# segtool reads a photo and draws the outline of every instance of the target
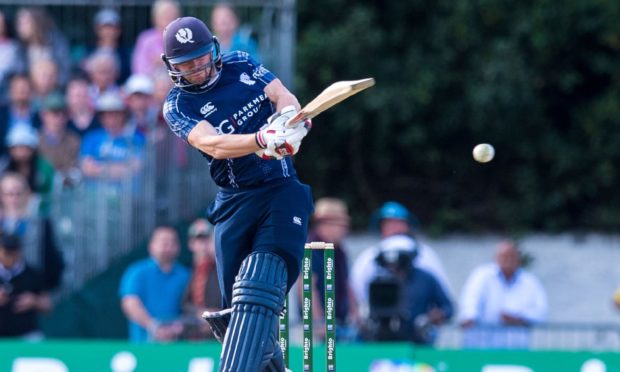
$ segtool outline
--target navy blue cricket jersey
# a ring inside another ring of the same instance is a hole
[[[164,118],[173,132],[186,141],[191,130],[201,121],[206,120],[221,134],[242,134],[255,133],[266,123],[268,118],[275,110],[264,91],[265,86],[277,77],[245,52],[235,51],[222,56],[223,65],[218,81],[207,91],[195,91],[174,87],[169,93],[163,108]],[[273,180],[294,177],[296,173],[290,157],[279,160],[264,160],[254,154],[232,159],[215,159],[203,153],[209,161],[211,176],[218,186],[232,189],[260,185]]]

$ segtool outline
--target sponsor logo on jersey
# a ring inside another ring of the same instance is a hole
[[[259,113],[261,106],[263,102],[268,100],[266,94],[262,93],[257,96],[247,103],[233,114],[232,113],[232,118],[235,124],[235,125],[228,119],[223,120],[215,127],[219,134],[231,134],[235,132],[235,126],[239,127],[243,125],[254,116]]]
[[[260,65],[253,71],[252,76],[255,79],[257,79],[265,75],[269,72],[263,65]]]
[[[251,79],[251,77],[245,72],[240,75],[240,82],[241,82],[250,86],[254,85],[256,82],[256,81]]]
[[[180,28],[175,35],[175,37],[177,41],[183,44],[190,43],[194,43],[192,30],[188,28]]]
[[[212,102],[208,102],[200,109],[200,113],[205,117],[207,117],[218,109],[214,106]]]
[[[293,223],[297,225],[302,226],[302,219],[300,217],[294,216],[293,219]]]

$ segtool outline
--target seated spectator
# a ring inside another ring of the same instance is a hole
[[[13,73],[18,71],[19,62],[18,57],[18,47],[17,43],[14,39],[11,31],[12,31],[5,13],[0,10],[0,55],[2,56],[3,62],[0,66],[0,103],[4,104],[7,98],[8,84],[9,78]]]
[[[252,34],[250,28],[246,27],[240,28],[238,16],[232,6],[227,4],[219,4],[214,7],[211,16],[211,24],[214,34],[217,36],[220,43],[222,53],[225,53],[237,50],[243,51],[248,53],[257,60],[260,60],[257,43]]]
[[[39,110],[43,100],[48,94],[60,89],[58,77],[58,68],[55,62],[51,59],[47,58],[48,59],[42,59],[32,62],[32,68],[30,71],[30,77],[33,89],[33,96],[32,101],[34,106]]]
[[[120,72],[120,68],[117,60],[114,54],[110,51],[100,50],[89,56],[85,63],[85,69],[91,82],[89,89],[90,97],[95,103],[103,93],[120,93],[120,89],[116,84]]]
[[[521,267],[520,253],[516,243],[512,241],[504,241],[498,244],[496,252],[496,262],[480,266],[471,273],[466,281],[461,295],[459,321],[461,325],[465,330],[463,347],[471,348],[529,348],[529,327],[546,319],[548,307],[546,294],[539,280],[532,274]]]
[[[134,75],[130,76],[125,85],[123,90],[125,95],[128,108],[128,131],[137,131],[145,137],[150,137],[157,124],[157,118],[158,114],[161,110],[161,106],[157,107],[153,104],[152,96],[153,94],[153,84],[152,79],[145,75]]]
[[[371,270],[373,274],[364,290],[367,301],[364,305],[362,333],[364,339],[371,341],[410,341],[420,344],[430,345],[434,342],[436,335],[436,327],[451,318],[453,311],[453,307],[449,298],[435,277],[430,273],[414,266],[419,247],[416,240],[402,235],[395,235],[383,239],[380,243],[376,255],[373,259],[376,266]]]
[[[39,148],[41,155],[50,161],[56,172],[57,178],[61,185],[66,185],[75,184],[79,179],[79,171],[77,164],[80,148],[80,137],[68,129],[68,125],[67,108],[64,96],[59,92],[54,92],[46,97],[41,108],[42,127]]]
[[[52,59],[58,68],[58,78],[60,85],[64,85],[68,80],[71,67],[69,55],[69,45],[65,37],[57,28],[53,20],[43,8],[35,8],[29,7],[21,8],[17,13],[16,27],[19,40],[19,45],[20,61],[24,61],[22,73],[33,69],[35,61],[47,59]]]
[[[163,31],[168,24],[180,16],[180,9],[177,1],[165,0],[156,0],[152,6],[151,16],[154,27],[141,32],[138,37],[132,58],[132,74],[141,74],[152,75],[157,70],[165,67],[161,58],[163,51]]]
[[[129,321],[129,340],[133,342],[158,341],[172,341],[178,339],[184,329],[181,322],[183,296],[186,290],[190,277],[190,271],[176,261],[180,250],[178,236],[176,230],[168,226],[156,228],[152,234],[148,249],[150,257],[134,263],[126,270],[122,278],[119,291],[122,309]]]
[[[17,173],[7,172],[0,179],[0,202],[2,209],[0,216],[0,229],[5,233],[16,235],[22,239],[23,255],[28,263],[42,274],[45,290],[53,290],[60,286],[64,269],[64,260],[56,242],[53,226],[48,218],[38,216],[37,211],[37,201],[32,198],[28,185],[24,177]]]
[[[111,8],[102,8],[96,15],[94,21],[96,40],[96,44],[90,48],[89,55],[98,51],[108,51],[114,54],[118,62],[120,68],[118,77],[117,84],[122,84],[129,76],[131,71],[130,60],[130,52],[128,48],[124,47],[121,43],[122,26],[121,22],[121,18],[117,11]]]
[[[357,306],[351,289],[349,285],[348,264],[348,258],[344,249],[344,240],[350,229],[350,218],[346,204],[341,199],[326,197],[317,200],[310,230],[308,236],[308,241],[320,241],[334,243],[335,275],[336,314],[338,338],[343,339],[347,338],[351,339],[355,338],[354,326],[357,321]],[[324,254],[323,250],[313,250],[312,265],[314,291],[313,293],[313,318],[316,323],[322,324],[323,320],[325,301],[324,275],[325,277]]]
[[[188,246],[193,258],[193,270],[185,301],[185,310],[194,325],[193,332],[184,335],[191,339],[215,338],[209,325],[200,317],[205,310],[214,311],[221,310],[221,295],[215,263],[215,248],[213,238],[213,226],[205,219],[199,218],[192,223],[188,231]]]
[[[394,236],[401,236],[412,240],[411,244],[415,244],[418,248],[415,264],[416,267],[424,270],[432,274],[439,282],[450,299],[453,297],[451,288],[444,268],[437,254],[432,248],[427,245],[422,243],[414,236],[413,229],[415,218],[409,210],[399,203],[391,201],[384,203],[377,213],[379,227],[382,240]],[[366,290],[369,282],[369,278],[373,276],[377,265],[373,262],[378,253],[378,246],[364,251],[359,255],[354,264],[351,272],[352,278],[351,277],[352,288],[359,303],[367,303]]]
[[[97,109],[102,128],[88,132],[81,143],[80,164],[84,177],[94,180],[101,180],[116,181],[133,177],[142,166],[144,145],[144,137],[136,133],[126,133],[126,107],[119,94],[110,92],[103,95],[97,100]]]
[[[69,122],[68,127],[82,138],[89,130],[100,128],[100,124],[97,119],[96,114],[94,101],[91,99],[89,91],[89,82],[85,77],[77,76],[71,79],[67,85],[66,94]]]
[[[10,129],[6,139],[6,144],[8,148],[8,156],[0,160],[0,172],[15,172],[20,174],[27,180],[29,188],[40,200],[40,213],[47,216],[51,200],[51,194],[53,189],[55,173],[53,166],[39,153],[39,136],[36,130],[29,126],[19,125]]]
[[[32,85],[27,75],[16,74],[9,77],[9,103],[0,106],[0,156],[7,154],[6,141],[6,136],[9,129],[18,125],[24,125],[36,128],[40,127],[40,121],[38,113],[32,104]]]
[[[47,312],[52,309],[52,302],[44,287],[44,280],[39,273],[28,264],[24,259],[20,240],[17,236],[3,233],[0,237],[0,338],[17,337],[31,341],[43,339],[43,335],[38,322],[39,313]]]

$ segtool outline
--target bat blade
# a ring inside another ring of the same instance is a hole
[[[296,115],[287,122],[288,125],[304,120],[313,118],[326,110],[348,98],[368,88],[373,86],[375,82],[374,78],[367,78],[363,79],[350,81],[340,81],[332,84],[324,90],[316,97],[302,108]]]

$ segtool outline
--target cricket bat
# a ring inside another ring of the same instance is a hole
[[[341,102],[349,97],[358,93],[374,85],[375,81],[374,78],[365,78],[365,79],[350,81],[341,81],[333,83],[325,89],[316,97],[302,108],[295,116],[288,120],[286,126],[289,126],[294,123],[315,117],[324,111]]]

